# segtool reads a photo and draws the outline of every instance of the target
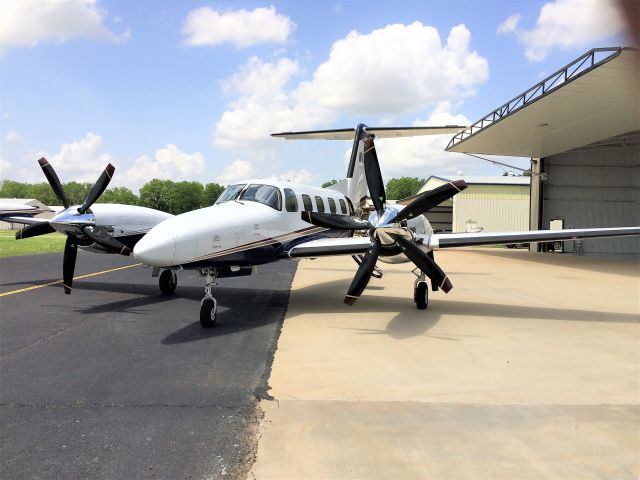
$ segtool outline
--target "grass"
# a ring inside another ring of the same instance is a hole
[[[66,240],[66,236],[57,232],[21,240],[15,240],[15,236],[16,230],[0,230],[0,257],[17,256],[53,252],[63,252],[64,246]]]

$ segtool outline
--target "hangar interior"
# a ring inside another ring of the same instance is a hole
[[[454,136],[447,147],[447,151],[479,154],[527,157],[531,159],[530,229],[640,226],[640,56],[637,49],[625,47],[592,49],[545,79],[491,112],[466,130]],[[564,242],[563,251],[588,256],[640,260],[640,239],[636,237],[573,241]],[[530,244],[533,251],[544,251],[544,244]]]

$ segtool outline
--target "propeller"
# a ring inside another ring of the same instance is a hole
[[[65,294],[70,294],[72,286],[78,247],[83,238],[87,237],[106,250],[128,256],[131,252],[130,248],[111,236],[106,229],[91,225],[95,220],[90,211],[91,207],[108,186],[115,170],[114,165],[108,164],[89,192],[82,205],[76,208],[71,206],[63,187],[52,165],[44,158],[40,158],[38,162],[44,174],[58,199],[64,205],[65,209],[48,222],[29,225],[16,232],[16,239],[22,239],[50,233],[56,231],[53,225],[64,225],[63,233],[67,234],[64,251],[63,262],[63,282]]]
[[[420,247],[411,233],[403,222],[423,214],[466,188],[467,184],[462,179],[447,183],[433,190],[421,193],[400,202],[407,205],[399,211],[394,208],[387,209],[386,196],[373,136],[365,133],[363,145],[364,155],[364,170],[368,188],[376,213],[367,221],[351,216],[310,212],[302,212],[301,219],[320,227],[347,230],[369,230],[372,244],[362,260],[344,299],[344,303],[352,306],[365,289],[373,273],[378,259],[380,255],[394,255],[401,252],[431,280],[434,290],[440,288],[446,293],[452,289],[452,285],[447,276],[434,260],[432,252],[427,252]]]

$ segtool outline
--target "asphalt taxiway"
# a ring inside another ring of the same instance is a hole
[[[168,297],[160,294],[156,279],[129,258],[79,252],[76,271],[77,279],[71,296],[64,296],[61,284],[62,253],[0,259],[0,478],[243,478],[254,457],[259,416],[257,401],[267,395],[266,387],[275,344],[287,304],[296,262],[286,262],[260,267],[256,277],[221,280],[214,293],[220,305],[216,328],[204,330],[197,321],[204,283],[192,272],[180,273],[177,294]]]

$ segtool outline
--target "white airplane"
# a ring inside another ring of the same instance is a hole
[[[441,289],[446,293],[452,289],[451,281],[434,261],[433,251],[442,248],[482,245],[640,235],[640,227],[601,228],[493,233],[484,232],[436,234],[422,214],[466,188],[465,181],[458,180],[388,206],[373,138],[455,133],[466,128],[457,126],[396,128],[370,128],[361,124],[355,129],[279,133],[272,136],[288,139],[321,139],[354,140],[346,179],[329,189],[325,189],[266,179],[253,179],[230,185],[212,206],[175,216],[153,227],[134,247],[134,256],[143,263],[163,269],[161,287],[166,292],[176,290],[175,270],[196,269],[205,279],[205,293],[200,310],[200,322],[205,327],[214,326],[216,319],[217,303],[212,294],[217,278],[253,274],[257,265],[289,258],[312,258],[331,255],[352,255],[359,266],[344,299],[350,306],[360,297],[372,276],[382,275],[376,266],[377,260],[388,263],[411,262],[415,263],[414,301],[419,309],[427,308],[428,301],[427,276],[434,291]],[[366,221],[360,218],[369,191],[375,210]],[[365,231],[369,235],[353,237],[354,231]]]
[[[109,163],[90,191],[82,205],[70,205],[58,176],[51,165],[45,158],[40,158],[38,162],[54,192],[65,208],[50,219],[33,218],[33,215],[44,211],[27,205],[0,203],[0,220],[28,225],[15,233],[18,240],[59,231],[67,235],[63,260],[63,284],[65,293],[69,295],[71,291],[78,247],[89,252],[129,255],[137,242],[154,226],[174,215],[145,207],[115,204],[98,204],[94,203],[107,187],[116,169]]]

